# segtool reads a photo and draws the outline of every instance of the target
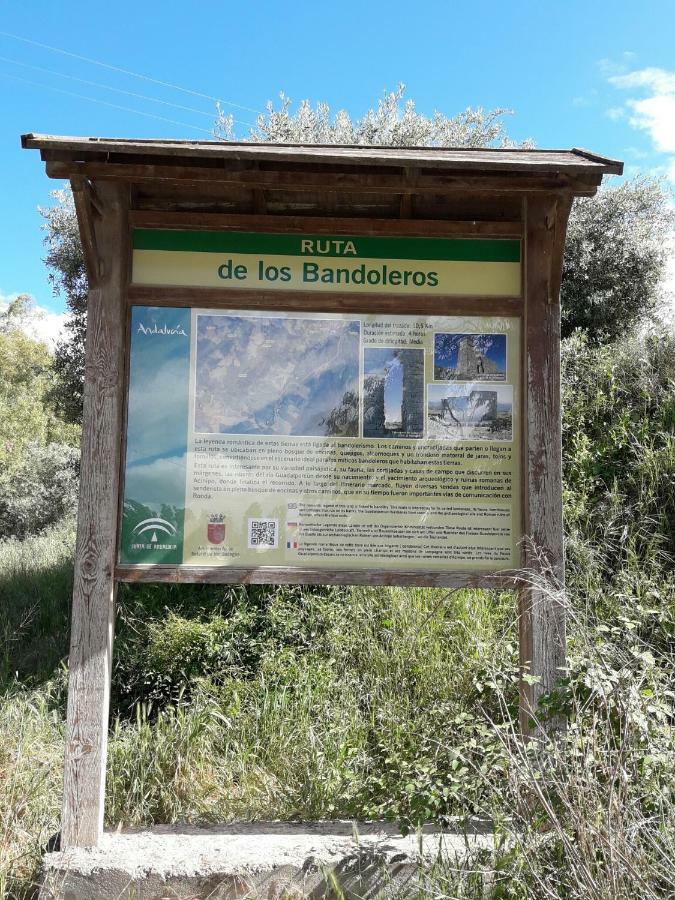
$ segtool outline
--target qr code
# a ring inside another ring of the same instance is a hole
[[[248,545],[249,549],[273,549],[278,547],[278,519],[258,519],[250,518],[248,521]]]

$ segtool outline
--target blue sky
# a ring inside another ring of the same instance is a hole
[[[97,136],[207,138],[217,97],[251,109],[222,106],[244,122],[254,122],[255,113],[283,89],[292,99],[322,100],[357,117],[401,80],[420,111],[453,114],[468,106],[507,107],[515,111],[507,126],[514,139],[533,138],[539,147],[579,146],[625,160],[628,174],[643,171],[663,173],[675,183],[675,3],[671,0],[651,0],[639,5],[622,0],[612,5],[577,0],[553,4],[534,0],[402,3],[397,2],[283,3],[270,0],[249,4],[204,0],[200,4],[116,1],[113,5],[84,3],[80,0],[5,2],[0,31],[106,63],[110,69],[0,34],[1,158],[4,174],[0,299],[18,292],[31,292],[39,305],[55,313],[63,312],[63,300],[53,297],[44,266],[38,206],[50,203],[49,191],[60,185],[47,179],[37,153],[20,150],[19,135],[26,131]],[[119,72],[120,68],[186,88],[187,93]],[[103,89],[98,84],[162,100],[164,104]],[[237,124],[238,134],[245,139],[248,125]],[[174,120],[177,124],[145,116],[141,112]]]
[[[189,310],[134,307],[131,329],[131,361],[127,434],[125,497],[160,509],[162,503],[183,506],[185,493],[185,456],[187,448],[186,422],[188,414],[188,397],[191,315]],[[165,328],[178,330],[176,334],[162,333]],[[141,325],[150,331],[143,334]],[[156,325],[159,333],[152,332]]]

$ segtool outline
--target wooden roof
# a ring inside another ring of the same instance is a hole
[[[100,210],[99,186],[110,181],[125,185],[133,227],[306,230],[309,216],[331,222],[332,233],[358,233],[386,222],[386,233],[447,234],[450,227],[463,234],[522,235],[524,227],[524,197],[555,196],[566,210],[574,197],[595,195],[604,175],[623,173],[623,163],[582,150],[549,150],[272,144],[212,141],[147,140],[30,134],[21,136],[22,147],[39,150],[49,177],[71,181],[90,278],[95,276],[94,213]]]
[[[606,174],[623,174],[623,163],[576,148],[569,150],[455,148],[421,147],[409,148],[376,146],[308,145],[206,141],[72,137],[30,133],[21,136],[22,148],[41,150],[43,159],[74,163],[101,162],[113,163],[209,166],[218,161],[236,163],[309,164],[331,166],[399,167],[451,172],[519,173],[534,175],[576,175],[599,176]]]

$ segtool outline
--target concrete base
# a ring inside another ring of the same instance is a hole
[[[159,826],[150,829],[105,833],[98,848],[47,853],[44,858],[40,900],[177,900],[233,900],[237,898],[322,898],[327,897],[372,898],[384,895],[413,893],[419,885],[419,874],[441,856],[459,862],[476,851],[493,849],[493,834],[487,823],[472,822],[466,831],[443,831],[429,827],[404,838],[394,825],[379,823],[324,822],[303,824],[273,822],[209,827]]]

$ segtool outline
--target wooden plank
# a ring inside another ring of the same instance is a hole
[[[468,236],[519,237],[522,233],[522,223],[518,221],[465,221],[377,219],[281,215],[249,215],[131,210],[130,215],[131,227],[196,230],[247,231],[279,233],[309,233],[444,237]]]
[[[184,182],[145,182],[138,185],[138,210],[165,212],[210,213],[236,215],[255,215],[249,192],[227,185],[202,183],[198,186],[189,185],[187,190]],[[328,192],[300,192],[266,191],[267,214],[273,216],[318,217],[376,219],[398,218],[399,203],[397,194],[339,195],[337,203],[333,202],[336,195]]]
[[[409,219],[413,217],[414,196],[413,192],[407,192],[400,195],[399,210],[399,219]],[[419,170],[412,168],[406,168],[405,172],[406,178],[409,183],[415,183],[419,176]]]
[[[623,162],[607,158],[582,148],[572,148],[570,152],[574,155],[582,158],[584,161],[596,163],[605,167],[605,173],[619,175],[623,174]]]
[[[190,212],[240,214],[252,214],[250,192],[243,188],[225,184],[202,182],[197,185],[181,182],[160,182],[141,182],[134,186],[136,209],[169,212]],[[340,193],[337,206],[327,202],[327,192],[299,192],[276,190],[267,192],[267,214],[328,217],[343,217],[351,219],[399,219],[400,205],[398,193],[376,194]],[[415,217],[420,220],[467,221],[517,221],[521,215],[521,194],[513,193],[492,194],[484,191],[459,192],[415,195]]]
[[[318,161],[338,164],[347,161],[353,164],[374,165],[429,165],[500,170],[507,169],[587,172],[597,170],[605,173],[622,174],[622,163],[581,150],[553,150],[498,148],[475,148],[403,147],[279,144],[243,142],[116,139],[58,136],[30,133],[21,136],[22,148],[50,151],[92,154],[100,153],[151,156],[159,156],[295,162]]]
[[[527,198],[526,245],[525,364],[524,381],[526,396],[527,435],[525,480],[526,496],[524,515],[525,535],[525,569],[531,581],[520,593],[520,624],[521,664],[523,671],[537,679],[536,683],[521,682],[521,726],[528,733],[530,720],[542,695],[552,690],[563,675],[566,653],[564,592],[564,547],[563,543],[560,378],[560,312],[559,293],[564,239],[570,203],[558,197]]]
[[[300,216],[309,215],[319,215],[323,217],[334,217],[391,218],[398,217],[400,204],[399,194],[394,192],[362,193],[345,191],[338,193],[325,190],[298,191],[288,190],[269,190],[266,195],[268,213],[276,215],[292,214]]]
[[[69,162],[47,161],[46,166],[47,176],[63,180],[77,175],[93,179],[121,179],[132,182],[177,181],[196,183],[209,182],[249,188],[290,190],[296,192],[321,190],[326,191],[370,193],[426,192],[437,193],[471,190],[502,192],[524,191],[545,192],[567,190],[579,195],[594,194],[602,176],[578,176],[561,174],[537,175],[507,173],[503,174],[446,174],[419,176],[411,180],[403,174],[389,175],[362,173],[290,171],[231,170],[222,166],[168,165],[101,162]]]
[[[410,315],[520,315],[523,301],[519,298],[487,298],[471,296],[435,297],[408,295],[385,295],[325,293],[294,291],[258,291],[221,288],[129,285],[128,301],[132,305],[237,309],[261,309],[295,311],[375,313]]]
[[[74,579],[64,781],[64,797],[61,848],[96,845],[102,832],[115,588],[113,575],[116,556],[118,495],[123,384],[125,290],[128,234],[127,217],[127,193],[122,185],[103,184],[97,189],[103,216],[96,226],[96,241],[100,262],[99,282],[89,293],[80,491]]]
[[[267,212],[267,203],[264,189],[259,188],[254,188],[252,191],[252,207],[256,215],[264,216]]]
[[[93,191],[90,182],[86,179],[79,177],[75,177],[70,180],[73,196],[88,281],[89,289],[97,286],[99,275],[99,263],[94,226],[94,219],[97,213],[94,207],[92,196]]]
[[[477,573],[467,572],[434,573],[415,571],[394,571],[373,569],[363,570],[322,570],[307,568],[273,567],[241,568],[150,565],[146,566],[118,565],[115,570],[115,578],[120,581],[129,582],[196,583],[229,584],[233,583],[256,584],[316,584],[420,586],[458,588],[466,587],[492,589],[513,589],[519,585],[519,574],[514,572]]]
[[[413,195],[410,193],[402,193],[400,199],[399,217],[402,219],[408,219],[412,218],[413,202]]]

